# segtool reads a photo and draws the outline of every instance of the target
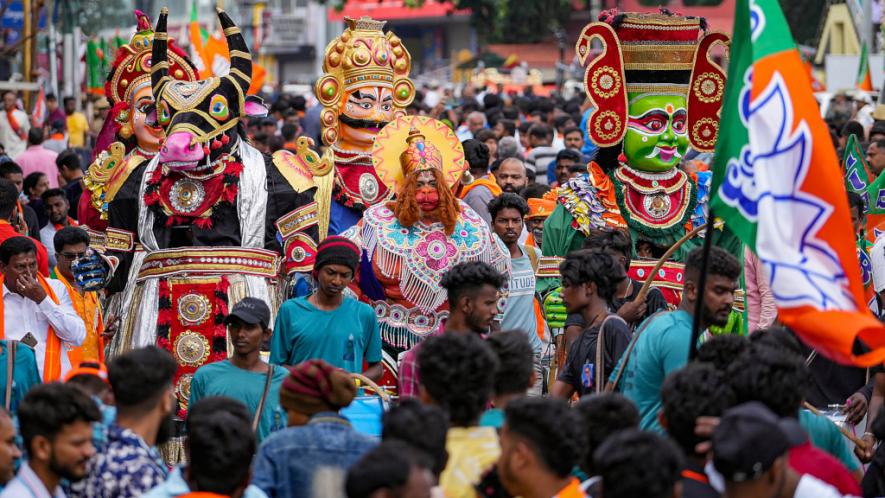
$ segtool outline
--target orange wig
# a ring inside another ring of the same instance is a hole
[[[422,219],[422,213],[417,203],[416,196],[418,190],[417,182],[420,171],[412,171],[406,175],[405,181],[398,193],[396,200],[389,202],[388,206],[394,213],[402,226],[410,227]],[[452,190],[447,187],[441,170],[434,168],[424,171],[432,171],[437,184],[437,190],[439,197],[439,206],[435,212],[430,214],[435,215],[444,226],[445,233],[450,236],[453,232],[460,213],[460,205]]]

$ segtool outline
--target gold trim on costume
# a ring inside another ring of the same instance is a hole
[[[402,116],[386,125],[376,136],[372,150],[372,162],[380,180],[393,192],[397,192],[404,179],[404,173],[401,163],[401,155],[408,147],[407,138],[413,128],[425,137],[427,143],[433,144],[440,152],[443,176],[449,188],[456,185],[467,166],[462,145],[451,128],[439,121],[425,116]]]
[[[235,26],[227,28],[223,30],[223,32],[226,37],[231,35],[240,34],[241,32],[240,28],[236,26]]]
[[[184,249],[175,249],[155,251],[146,256],[137,277],[137,282],[148,278],[178,275],[202,275],[241,274],[252,275],[268,278],[276,278],[279,268],[279,257],[276,252],[262,249],[255,249],[220,247],[191,247]]]
[[[316,202],[312,202],[287,213],[274,222],[282,237],[285,241],[294,234],[310,226],[317,224],[318,220],[318,212]]]
[[[124,230],[110,227],[106,229],[106,241],[105,245],[108,250],[126,252],[131,251],[134,247],[134,233]]]

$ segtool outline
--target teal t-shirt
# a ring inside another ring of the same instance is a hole
[[[816,415],[808,410],[803,409],[799,411],[798,420],[800,425],[808,434],[811,441],[814,446],[832,455],[844,464],[850,471],[854,472],[860,468],[860,463],[853,453],[852,449],[835,424],[824,415]]]
[[[619,385],[621,392],[636,404],[640,414],[640,428],[660,433],[664,432],[657,419],[657,415],[661,407],[660,391],[664,380],[669,373],[682,367],[687,364],[691,337],[692,317],[685,311],[677,310],[656,316],[642,330],[631,354]],[[610,379],[614,381],[614,376],[620,368],[620,359]]]
[[[30,389],[42,382],[38,369],[34,350],[23,343],[18,343],[16,347],[15,363],[13,367],[13,380],[11,396],[11,412],[15,413],[19,403]],[[0,341],[0,408],[3,404],[7,383],[7,348],[10,341]]]
[[[482,413],[479,422],[479,427],[492,427],[500,430],[503,426],[505,419],[505,414],[503,410],[496,408],[491,408]]]
[[[352,373],[363,373],[363,360],[369,363],[376,363],[382,360],[380,331],[376,314],[370,306],[347,296],[338,308],[330,311],[320,310],[310,303],[307,297],[289,299],[281,306],[277,316],[271,341],[270,363],[282,365],[294,365],[310,359],[322,359],[334,366]]]
[[[266,373],[247,371],[234,366],[228,359],[199,367],[192,378],[189,406],[194,406],[200,399],[212,396],[225,396],[244,402],[253,419],[264,390]],[[286,420],[283,411],[279,409],[279,392],[283,381],[289,372],[284,368],[275,365],[269,390],[258,426],[256,438],[260,442],[272,432],[286,427]]]

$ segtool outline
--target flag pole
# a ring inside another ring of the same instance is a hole
[[[712,209],[709,209],[707,218],[708,220],[702,252],[702,259],[699,279],[697,283],[697,295],[692,325],[691,338],[689,346],[689,361],[693,360],[696,356],[697,352],[697,343],[701,332],[700,327],[701,318],[703,314],[704,296],[706,284],[708,261],[711,249],[714,223],[713,224],[714,216]]]

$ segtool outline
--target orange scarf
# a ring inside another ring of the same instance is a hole
[[[469,191],[478,186],[484,186],[488,188],[495,197],[502,195],[502,190],[497,183],[492,173],[486,178],[478,178],[469,184],[463,185],[459,194],[459,199],[464,199]]]
[[[64,284],[71,299],[74,310],[83,321],[86,328],[86,338],[81,346],[70,349],[67,354],[72,367],[78,365],[83,361],[93,361],[104,362],[103,319],[96,292],[87,292],[82,294],[55,268],[53,272],[57,280]]]
[[[22,133],[21,132],[21,128],[19,124],[14,116],[15,109],[11,110],[6,109],[6,115],[7,119],[11,127],[15,134],[21,138]]]
[[[44,372],[43,379],[44,383],[48,383],[56,381],[61,377],[61,342],[54,330],[51,324],[48,325],[46,348],[44,359]],[[59,300],[47,282],[46,278],[38,273],[36,277],[41,286],[49,297],[55,304],[59,304]],[[0,340],[5,339],[5,316],[4,301],[2,297],[2,289],[0,289]],[[0,288],[4,283],[4,276],[0,273]]]
[[[68,224],[67,226],[75,227],[79,226],[77,222],[77,221],[70,217],[68,217],[67,220]],[[54,229],[55,227],[56,231],[60,230],[66,226],[67,225],[58,224],[54,224]]]

